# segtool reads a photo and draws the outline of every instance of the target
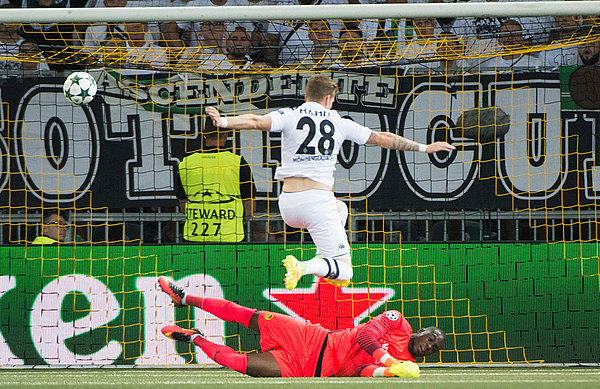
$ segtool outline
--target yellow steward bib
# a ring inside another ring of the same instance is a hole
[[[196,153],[184,158],[179,166],[180,179],[187,196],[186,211],[186,219],[183,236],[185,240],[199,242],[238,242],[244,239],[244,227],[243,223],[244,209],[240,191],[240,169],[241,157],[228,151],[210,153]]]
[[[35,238],[32,244],[52,244],[59,243],[58,241],[46,236],[44,236],[42,235]]]

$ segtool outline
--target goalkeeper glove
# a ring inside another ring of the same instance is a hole
[[[389,367],[389,372],[394,375],[398,377],[419,377],[420,373],[420,368],[416,363],[409,361],[402,361],[404,362],[395,363]]]

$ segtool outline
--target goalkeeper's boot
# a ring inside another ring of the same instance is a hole
[[[163,292],[167,293],[171,298],[173,302],[176,307],[183,307],[184,305],[182,302],[185,296],[183,289],[175,284],[172,279],[164,276],[159,276],[158,281],[159,285]]]
[[[338,287],[345,287],[351,284],[351,280],[341,280],[325,278],[323,279],[330,284],[335,286]]]
[[[286,269],[286,274],[284,280],[284,284],[286,288],[290,290],[295,288],[298,284],[299,280],[304,274],[304,269],[301,263],[292,255],[288,255],[283,261],[283,263]]]
[[[199,330],[195,329],[184,329],[176,325],[168,325],[170,326],[163,327],[161,331],[167,337],[174,340],[181,341],[189,343],[193,343],[192,335],[200,335],[201,337],[205,337]]]
[[[396,363],[391,366],[389,371],[393,374],[398,377],[419,377],[420,373],[420,368],[416,363],[409,361],[404,361],[402,362]]]

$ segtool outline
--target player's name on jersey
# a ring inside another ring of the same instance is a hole
[[[333,156],[329,155],[309,155],[305,156],[296,156],[293,158],[293,162],[301,162],[314,161],[318,161],[331,160]]]
[[[314,116],[327,117],[331,116],[330,115],[331,111],[327,110],[317,110],[317,111],[310,109],[304,108],[300,108],[299,111],[302,114]]]
[[[205,209],[189,208],[189,206],[186,210],[186,217],[189,219],[225,219],[232,220],[236,218],[236,214],[234,210],[222,210],[212,209]]]

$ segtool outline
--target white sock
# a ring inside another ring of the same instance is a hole
[[[335,260],[328,258],[324,258],[316,257],[308,261],[301,262],[304,267],[304,273],[314,275],[321,277],[327,276],[332,269],[337,263],[337,269],[339,269],[339,275],[334,279],[341,280],[350,280],[353,275],[352,265],[344,261],[339,260]]]

